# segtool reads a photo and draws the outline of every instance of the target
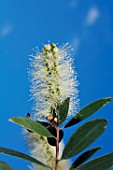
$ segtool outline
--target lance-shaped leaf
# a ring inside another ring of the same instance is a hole
[[[0,147],[0,153],[6,154],[20,158],[28,161],[39,165],[44,167],[50,170],[52,170],[49,166],[44,164],[36,159],[23,153],[10,149],[4,148],[5,147]]]
[[[91,149],[85,152],[78,157],[74,162],[70,168],[70,170],[72,170],[80,165],[87,160],[93,155],[100,149],[101,149],[101,147],[98,147]]]
[[[14,169],[10,167],[6,162],[2,161],[0,161],[0,170],[12,170]]]
[[[65,99],[59,107],[58,110],[58,120],[59,124],[61,124],[65,121],[68,114],[69,107],[70,99],[69,97]]]
[[[35,121],[28,118],[18,117],[13,117],[15,118],[11,118],[10,121],[15,123],[31,131],[39,134],[47,137],[54,137],[44,126],[37,122],[35,122]]]
[[[66,159],[70,158],[75,155],[77,154],[86,148],[91,144],[103,133],[106,128],[107,122],[105,119],[96,119],[91,121],[90,121],[86,123],[77,129],[77,131],[75,131],[75,133],[71,136],[64,149],[63,154],[61,159]]]
[[[107,104],[112,100],[113,100],[113,98],[109,97],[108,98],[104,98],[99,100],[97,100],[89,104],[82,109],[65,125],[65,128],[72,126],[78,123],[94,113]]]
[[[80,166],[77,166],[79,167],[72,169],[75,170],[107,170],[113,166],[113,153],[109,153],[109,154],[103,156],[92,160]]]

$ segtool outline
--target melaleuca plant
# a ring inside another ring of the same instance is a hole
[[[34,100],[34,104],[33,108],[34,112],[33,114],[27,113],[25,117],[14,117],[9,120],[23,127],[23,132],[29,148],[30,148],[30,156],[20,152],[2,147],[0,147],[0,152],[30,161],[32,164],[29,168],[32,170],[47,170],[45,169],[54,170],[107,170],[113,166],[113,152],[107,154],[98,158],[88,161],[89,158],[99,150],[102,148],[99,146],[83,152],[86,148],[92,144],[105,130],[107,126],[107,120],[102,118],[92,120],[85,123],[78,128],[74,132],[65,145],[64,145],[63,141],[64,133],[63,129],[65,129],[65,137],[66,135],[66,129],[77,124],[91,115],[110,102],[113,98],[110,97],[97,100],[89,104],[80,110],[78,112],[77,108],[79,100],[78,99],[78,91],[77,89],[78,83],[72,58],[70,54],[71,48],[67,43],[60,47],[57,47],[56,44],[45,44],[41,52],[38,49],[36,54],[30,58],[30,65],[29,74],[31,85],[31,89],[32,99]],[[13,170],[6,162],[0,161],[0,169],[5,170]],[[78,157],[71,163],[70,159],[80,153],[82,154]]]

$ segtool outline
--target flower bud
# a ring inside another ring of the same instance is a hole
[[[54,118],[53,117],[52,115],[48,115],[47,117],[46,115],[46,119],[50,121]]]
[[[46,44],[45,46],[44,44],[44,48],[48,51],[52,50],[51,49],[51,45],[50,44]]]
[[[58,118],[56,116],[54,119],[55,124],[56,123],[58,123]]]

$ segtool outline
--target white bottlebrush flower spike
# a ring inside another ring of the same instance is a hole
[[[57,107],[57,105],[61,103],[62,101],[68,97],[70,97],[70,108],[69,115],[71,115],[75,113],[77,107],[76,106],[78,102],[77,98],[78,92],[77,88],[78,83],[76,79],[76,75],[75,71],[73,67],[73,59],[72,59],[70,54],[71,50],[71,47],[67,44],[64,45],[60,47],[57,47],[56,44],[46,44],[40,53],[37,49],[37,51],[36,55],[31,57],[31,68],[29,72],[31,80],[31,88],[32,98],[33,98],[35,102],[34,108],[35,114],[34,112],[34,117],[39,119],[43,117],[48,117],[46,116],[51,115],[53,109]]]
[[[32,156],[45,164],[50,166],[50,167],[54,169],[55,165],[55,147],[49,145],[46,137],[33,133],[29,133],[28,131],[24,131],[24,134],[27,141],[27,143],[30,149],[31,156]],[[70,160],[62,160],[64,161],[60,161],[58,166],[59,170],[69,170],[70,164]],[[45,170],[45,167],[42,167],[35,164],[32,164],[32,166],[30,166],[30,170]],[[61,157],[64,146],[63,142],[60,142],[59,147],[59,158]]]

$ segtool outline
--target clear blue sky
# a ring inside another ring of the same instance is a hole
[[[73,46],[76,68],[77,73],[78,71],[78,79],[80,83],[79,89],[80,91],[79,95],[80,101],[80,108],[93,101],[100,98],[112,96],[113,97],[113,0],[89,0],[85,1],[79,0],[18,0],[1,0],[0,9],[0,44],[1,42],[0,51],[0,127],[0,146],[16,149],[25,153],[29,153],[22,134],[20,127],[7,121],[9,118],[15,116],[25,116],[27,112],[31,112],[32,102],[28,102],[30,93],[29,92],[29,84],[28,80],[27,69],[29,66],[29,59],[28,55],[34,51],[31,49],[37,46],[41,49],[42,47],[42,43],[47,43],[48,39],[52,42],[61,44],[67,42],[68,42]],[[90,147],[103,145],[103,149],[96,154],[95,157],[113,151],[113,101],[111,103],[91,117],[87,120],[93,119],[97,117],[108,119],[108,127],[104,134]],[[3,160],[7,162],[16,170],[27,170],[28,162],[9,156],[0,155],[0,160]],[[75,128],[69,128],[70,134]],[[65,143],[67,139],[65,138]]]

